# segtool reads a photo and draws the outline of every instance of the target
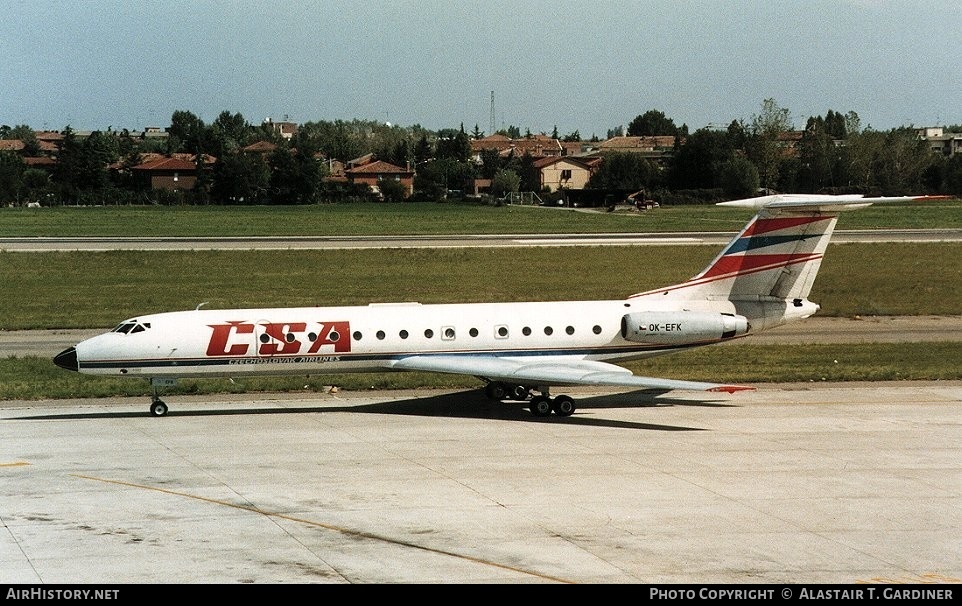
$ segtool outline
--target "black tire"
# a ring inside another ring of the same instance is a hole
[[[158,399],[152,402],[150,408],[150,415],[157,417],[161,417],[166,415],[168,411],[168,407],[163,401]]]
[[[513,385],[510,389],[512,399],[518,401],[525,401],[529,398],[530,394],[529,388],[523,385]]]
[[[546,417],[550,415],[552,410],[552,405],[550,399],[544,396],[537,396],[531,401],[530,408],[531,412],[534,416],[541,417]]]
[[[485,387],[485,393],[486,397],[492,400],[500,401],[505,398],[506,392],[504,384],[496,381],[491,381]]]
[[[574,401],[571,397],[564,395],[557,396],[552,404],[552,408],[556,415],[564,417],[572,415],[575,410],[575,405]]]

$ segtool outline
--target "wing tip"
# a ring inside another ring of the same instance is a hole
[[[706,391],[713,392],[722,392],[730,394],[743,391],[755,391],[756,387],[737,385],[721,385],[709,389]]]

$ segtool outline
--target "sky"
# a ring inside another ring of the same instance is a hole
[[[240,113],[253,125],[267,118],[297,122],[363,119],[431,129],[466,127],[489,133],[493,106],[495,127],[600,137],[650,110],[657,110],[691,131],[740,119],[749,124],[767,98],[788,111],[796,128],[803,128],[808,116],[856,111],[863,127],[962,125],[962,0],[489,0],[273,0],[0,0],[0,125],[27,125],[37,129],[114,130],[169,126],[174,111],[186,109],[210,124],[222,112]]]

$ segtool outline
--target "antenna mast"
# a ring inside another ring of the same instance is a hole
[[[493,90],[491,91],[490,106],[490,114],[489,135],[493,135],[496,129],[495,110],[495,94]]]

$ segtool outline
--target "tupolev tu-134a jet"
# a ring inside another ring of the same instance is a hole
[[[724,202],[719,205],[757,209],[757,214],[704,270],[685,282],[628,296],[624,300],[442,304],[395,303],[359,306],[177,311],[145,315],[124,321],[112,331],[87,339],[55,356],[54,362],[62,368],[94,375],[115,375],[150,379],[153,389],[150,414],[163,417],[169,408],[158,396],[158,387],[172,385],[177,378],[410,371],[464,374],[484,379],[488,398],[529,401],[532,414],[568,416],[576,410],[569,395],[549,396],[549,387],[580,385],[630,387],[651,390],[693,390],[731,393],[752,387],[638,376],[613,363],[651,357],[739,338],[810,316],[820,309],[808,297],[840,212],[882,203],[932,199],[926,196],[869,198],[858,195],[779,195]]]

